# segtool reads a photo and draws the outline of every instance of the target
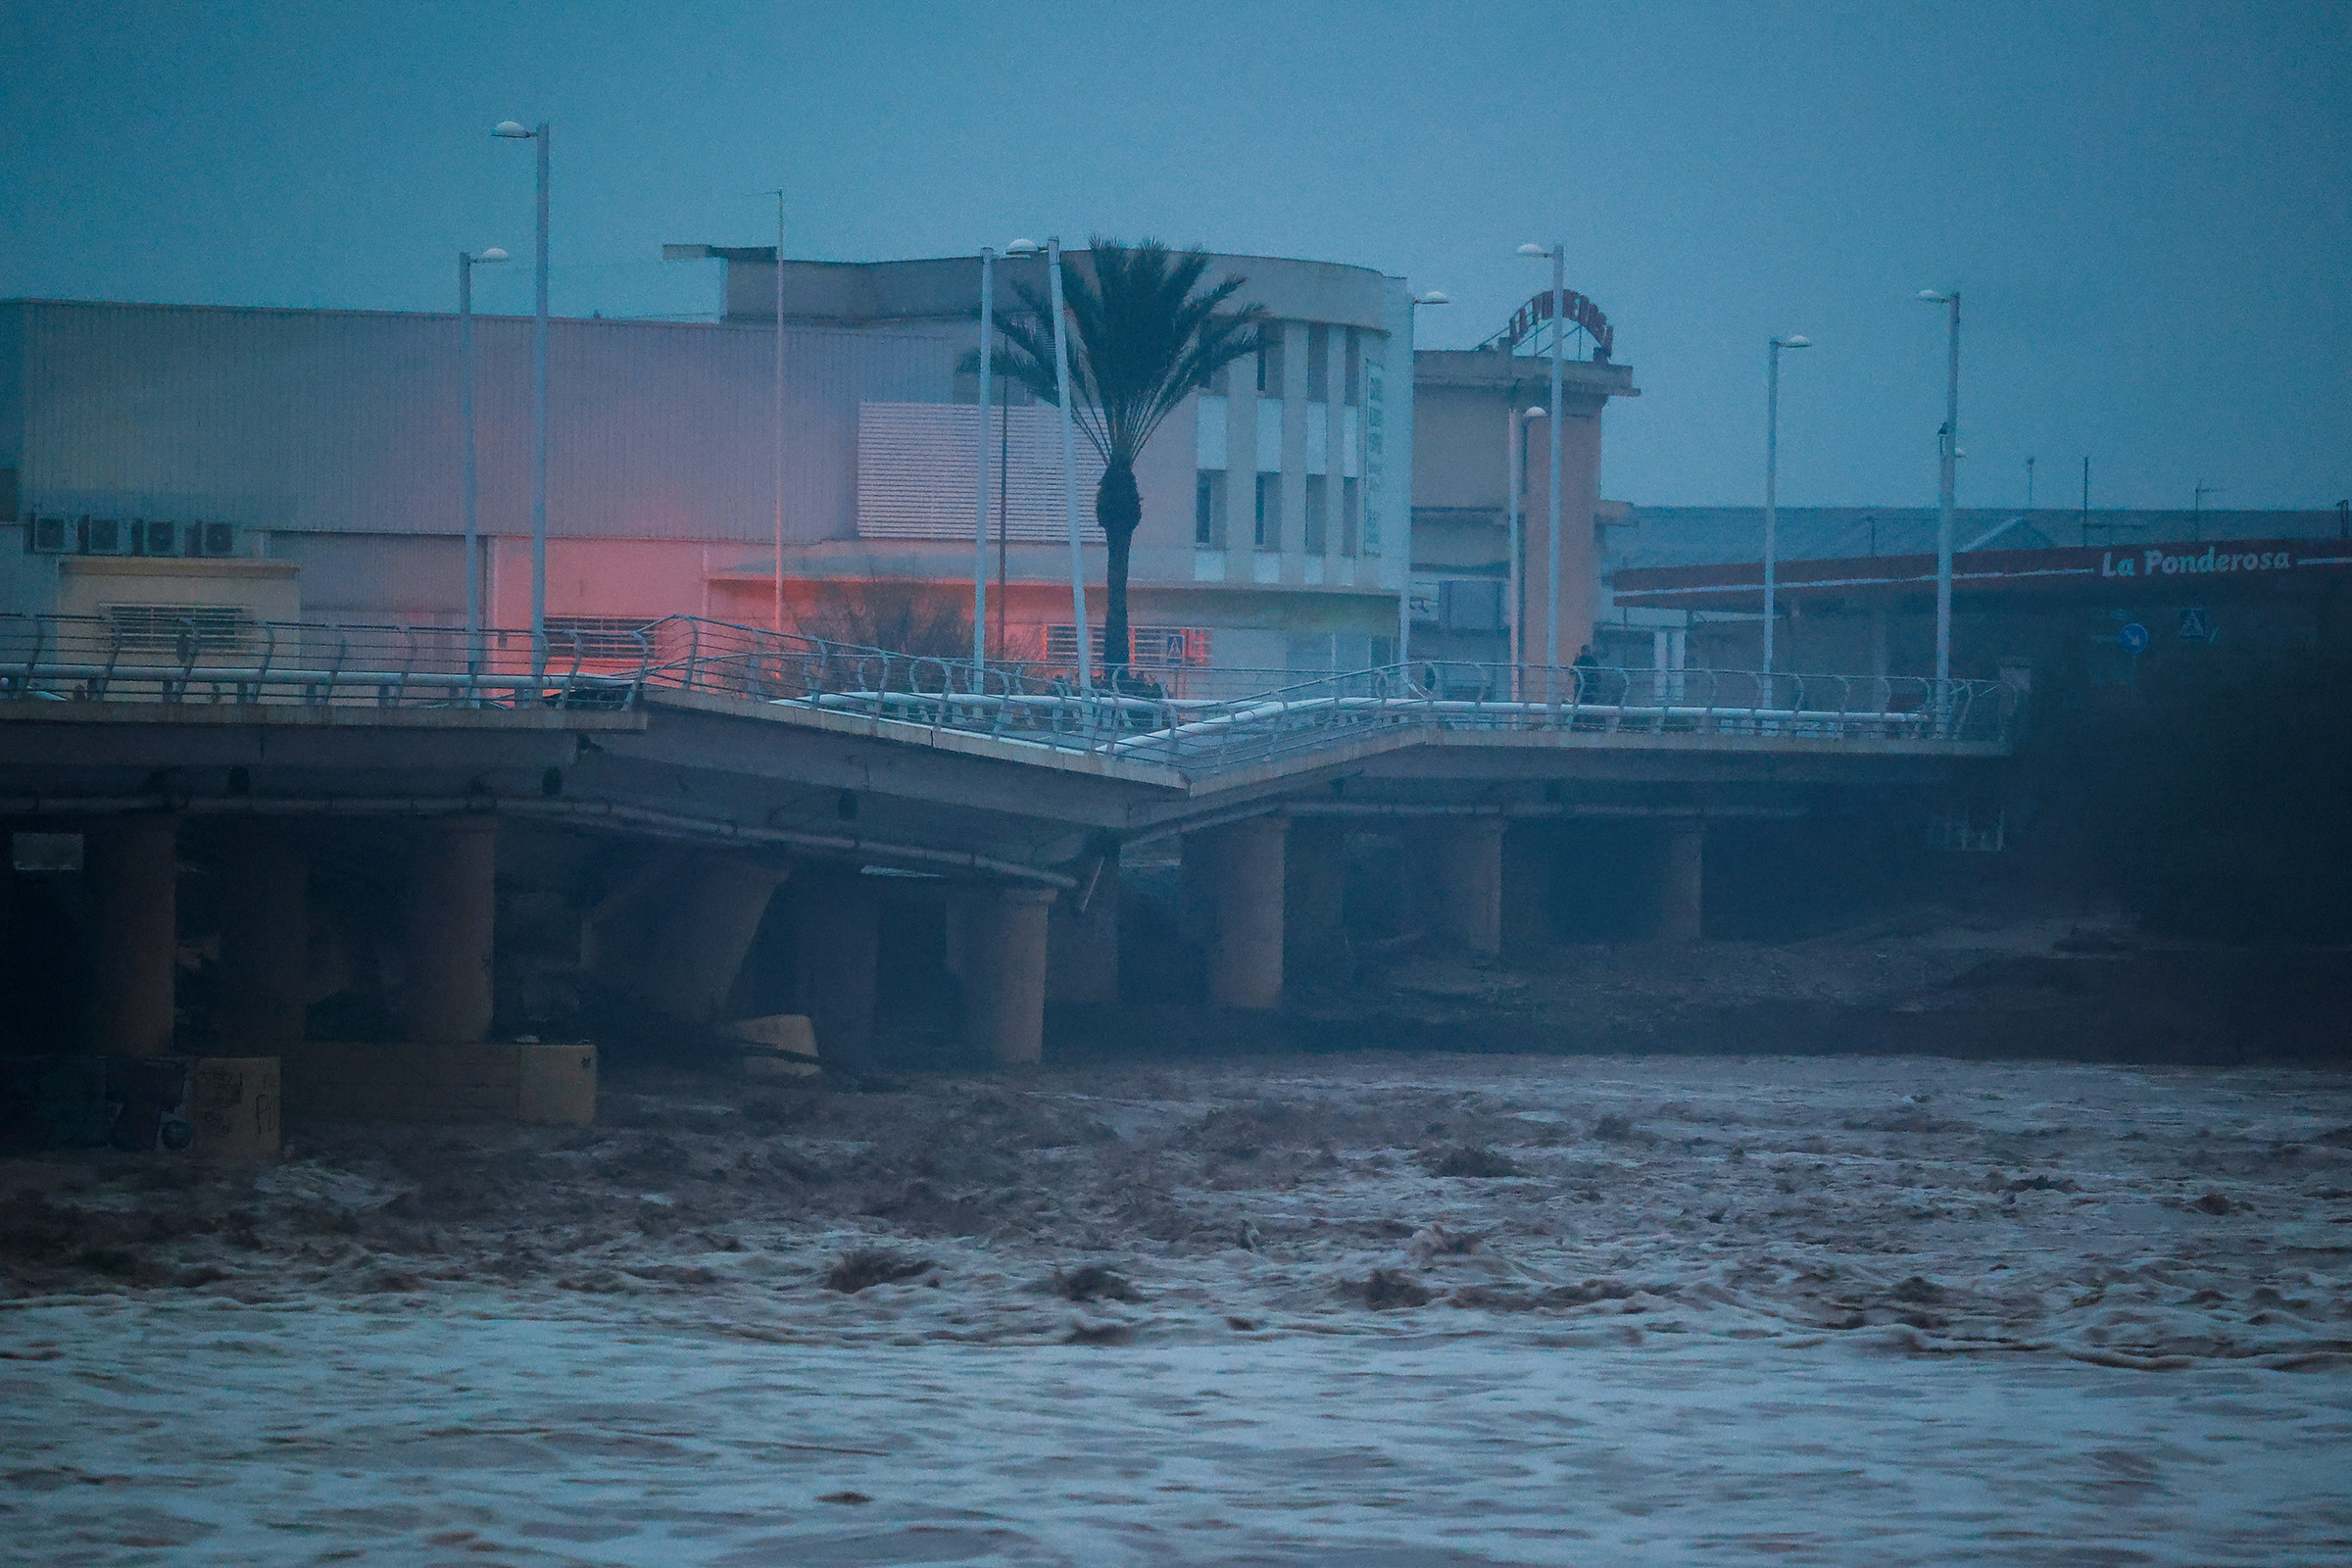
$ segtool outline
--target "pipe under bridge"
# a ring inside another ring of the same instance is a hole
[[[83,997],[73,1027],[86,1048],[130,1056],[185,1048],[176,891],[192,857],[218,888],[220,1004],[208,1025],[255,1054],[300,1046],[315,992],[311,904],[325,879],[375,887],[398,1033],[416,1042],[480,1042],[500,1025],[503,923],[570,924],[578,961],[660,1016],[706,1028],[746,1005],[739,975],[782,887],[801,907],[797,1000],[826,1049],[854,1053],[871,1035],[884,906],[914,895],[941,901],[968,1043],[1002,1061],[1036,1057],[1047,995],[1105,1001],[1117,993],[1117,876],[1121,853],[1176,841],[1211,1003],[1275,1006],[1287,978],[1340,951],[1348,835],[1378,829],[1402,845],[1427,930],[1477,952],[1501,952],[1541,899],[1533,846],[1545,826],[1581,819],[1647,822],[1657,831],[1655,933],[1672,941],[1698,937],[1708,823],[1808,813],[1835,800],[1948,794],[2010,748],[2016,694],[2000,683],[1697,670],[1515,667],[1434,662],[1345,672],[1150,671],[1081,690],[1063,669],[909,656],[687,617],[579,637],[457,628],[0,616],[0,814],[31,854],[74,855]],[[20,906],[58,877],[30,867],[12,872]],[[564,889],[560,915],[522,897],[535,882]]]

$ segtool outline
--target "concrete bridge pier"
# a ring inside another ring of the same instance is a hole
[[[1055,890],[1031,886],[990,886],[966,892],[961,901],[959,956],[963,985],[965,1040],[1000,1065],[1033,1063],[1041,1058],[1049,959],[1049,913]]]
[[[1185,848],[1188,863],[1198,850],[1201,859],[1202,885],[1210,906],[1206,987],[1210,1004],[1240,1009],[1270,1009],[1280,1004],[1284,978],[1285,818],[1270,815],[1248,818],[1186,836]]]
[[[1550,884],[1553,860],[1558,852],[1557,835],[1548,824],[1524,822],[1510,825],[1502,839],[1499,893],[1502,950],[1506,956],[1522,959],[1544,953],[1556,943],[1550,908]]]
[[[176,929],[177,821],[166,813],[136,813],[96,822],[85,828],[85,884],[91,897],[87,942],[89,991],[84,1011],[84,1039],[90,1051],[111,1055],[148,1056],[170,1054],[173,1047],[177,935]]]
[[[489,1036],[493,1009],[493,945],[495,920],[496,818],[486,815],[465,815],[434,822],[418,832],[406,907],[406,981],[403,1007],[405,1030],[412,1041],[436,1044],[479,1044]]]
[[[612,957],[633,969],[622,976],[619,985],[668,1016],[698,1026],[717,1022],[772,897],[790,874],[790,866],[740,854],[705,854],[660,880],[640,898],[648,904],[638,929],[638,948],[634,955],[615,953]]]
[[[1283,960],[1286,975],[1329,986],[1345,986],[1352,977],[1352,957],[1345,923],[1345,889],[1347,878],[1347,828],[1345,822],[1311,817],[1293,818],[1283,848]]]
[[[1119,997],[1119,932],[1120,881],[1118,857],[1114,848],[1094,872],[1081,874],[1081,886],[1058,896],[1049,906],[1047,994],[1053,1001],[1074,1003],[1114,1003]]]
[[[808,867],[794,880],[798,993],[804,1010],[810,1018],[820,1057],[855,1060],[868,1054],[873,1041],[880,967],[880,895],[874,879],[861,876],[855,867]]]
[[[1442,818],[1428,831],[1428,847],[1422,862],[1429,880],[1426,890],[1433,933],[1450,945],[1477,956],[1499,956],[1503,946],[1503,847],[1507,823],[1499,816]]]
[[[1693,944],[1702,940],[1703,914],[1703,860],[1705,824],[1702,818],[1684,818],[1666,822],[1661,835],[1655,938],[1665,944]]]
[[[222,1052],[237,1056],[282,1056],[299,1047],[305,1034],[310,945],[307,850],[294,829],[283,823],[258,820],[242,824],[228,837],[223,866],[225,889],[220,944],[220,1002],[216,1027]]]

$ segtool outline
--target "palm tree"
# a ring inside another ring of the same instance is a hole
[[[1132,246],[1097,237],[1090,240],[1091,279],[1063,256],[1062,286],[1071,323],[1072,417],[1105,464],[1096,499],[1096,516],[1108,544],[1104,669],[1114,686],[1122,681],[1131,651],[1127,595],[1130,548],[1142,515],[1134,465],[1160,422],[1194,391],[1206,388],[1216,370],[1258,350],[1263,313],[1254,303],[1222,309],[1247,281],[1237,275],[1196,292],[1210,258],[1196,249],[1178,253],[1150,238]],[[1003,369],[1048,404],[1059,403],[1051,305],[1040,289],[1022,282],[1013,287],[1026,311],[997,313],[997,325],[1007,344]]]

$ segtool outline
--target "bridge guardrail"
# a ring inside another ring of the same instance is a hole
[[[0,698],[502,708],[628,709],[650,688],[685,690],[839,712],[1201,772],[1250,764],[1394,728],[2005,744],[2014,721],[2016,693],[2003,682],[1773,672],[1522,666],[1436,661],[1305,677],[1268,670],[1240,695],[1195,695],[1204,682],[1159,684],[1152,670],[1087,691],[1051,665],[992,663],[903,654],[686,616],[664,617],[623,634],[360,625],[0,615]]]

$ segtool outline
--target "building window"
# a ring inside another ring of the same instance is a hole
[[[1256,360],[1256,391],[1262,397],[1279,398],[1284,395],[1284,337],[1281,323],[1267,322],[1261,328],[1261,341]]]
[[[1229,364],[1218,367],[1210,375],[1206,389],[1211,395],[1226,396],[1230,394],[1231,380],[1231,366]]]
[[[1259,550],[1281,550],[1281,475],[1272,473],[1261,473],[1256,476],[1254,511],[1254,545]]]
[[[1311,402],[1328,400],[1328,370],[1330,328],[1327,324],[1317,323],[1309,326],[1307,337],[1307,364],[1306,396]]]
[[[1359,554],[1360,507],[1359,480],[1346,477],[1342,482],[1341,516],[1341,555],[1352,557]]]
[[[1305,477],[1303,498],[1304,510],[1302,549],[1307,556],[1318,557],[1327,553],[1326,503],[1327,481],[1324,475],[1310,474]]]
[[[1345,363],[1343,394],[1346,406],[1358,406],[1362,365],[1361,344],[1358,329],[1351,326],[1345,330]]]
[[[1227,526],[1227,476],[1225,472],[1203,470],[1197,474],[1195,544],[1201,548],[1223,548]]]

